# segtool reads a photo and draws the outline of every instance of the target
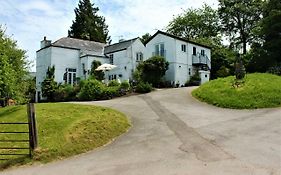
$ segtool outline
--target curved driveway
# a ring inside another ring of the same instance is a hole
[[[121,111],[128,115],[132,120],[133,126],[130,131],[117,139],[112,143],[104,147],[72,158],[43,165],[36,165],[29,167],[24,167],[5,171],[0,174],[15,175],[90,175],[113,175],[117,174],[124,175],[216,175],[277,175],[281,174],[281,108],[254,110],[234,110],[217,108],[200,102],[191,97],[190,92],[193,88],[181,88],[177,89],[159,90],[149,94],[120,98],[107,101],[91,102],[84,103],[111,107]]]

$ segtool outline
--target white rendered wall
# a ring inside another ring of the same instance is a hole
[[[71,68],[76,69],[76,77],[78,77],[80,76],[78,68],[78,66],[80,63],[79,57],[80,55],[80,51],[78,50],[61,48],[57,47],[52,47],[51,64],[51,65],[55,65],[55,81],[58,83],[64,83],[63,76],[66,71],[66,68]]]
[[[159,34],[156,36],[150,41],[146,44],[146,57],[148,58],[152,57],[154,52],[155,52],[155,45],[158,44],[164,43],[165,57],[168,62],[169,62],[169,68],[166,72],[164,79],[167,81],[173,82],[176,83],[176,76],[175,78],[176,73],[175,73],[177,65],[175,64],[176,62],[176,40],[172,38],[165,35]]]
[[[132,78],[132,73],[135,71],[136,67],[136,66],[140,63],[136,61],[136,54],[140,52],[143,53],[143,57],[145,54],[145,48],[141,41],[138,39],[131,43],[133,44],[125,50],[119,51],[112,53],[106,55],[108,56],[112,54],[113,56],[113,64],[117,66],[118,67],[108,72],[107,75],[116,75],[118,80],[119,78],[121,82],[122,81],[133,79]],[[122,77],[119,77],[119,75],[122,75]],[[143,58],[144,60],[146,59],[144,58]]]

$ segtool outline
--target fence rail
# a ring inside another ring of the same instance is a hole
[[[28,127],[27,131],[23,131],[22,129],[18,131],[11,131],[11,129],[4,131],[0,131],[0,134],[3,135],[7,136],[14,135],[12,136],[19,135],[19,134],[24,136],[28,133],[28,138],[24,139],[12,139],[10,138],[0,139],[0,150],[4,150],[0,152],[0,161],[10,160],[13,159],[8,156],[27,156],[32,157],[32,154],[34,150],[37,146],[37,133],[35,115],[35,110],[34,105],[33,103],[29,103],[28,105],[27,103],[27,112],[28,122],[4,122],[0,123],[0,127],[2,125],[12,126],[19,125],[25,125]],[[7,146],[7,143],[20,143],[20,144],[24,143],[28,143],[28,146],[18,146],[20,145]],[[15,152],[19,150],[29,150],[29,152],[27,153],[19,152]]]

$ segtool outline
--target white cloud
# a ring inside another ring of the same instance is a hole
[[[7,26],[7,34],[11,36],[18,41],[18,45],[23,49],[28,51],[29,60],[35,60],[36,52],[40,46],[40,42],[45,35],[49,39],[55,40],[67,36],[67,32],[75,17],[73,10],[78,5],[78,0],[7,0],[5,1],[0,1],[0,21]],[[217,0],[163,0],[94,0],[95,6],[98,6],[100,9],[99,13],[104,16],[109,27],[110,34],[114,42],[116,42],[121,34],[126,40],[134,37],[141,36],[146,33],[152,34],[157,31],[154,29],[163,30],[173,18],[175,16],[183,12],[183,10],[191,7],[196,8],[201,7],[204,2],[214,7],[217,7]],[[35,66],[31,69],[35,72]]]

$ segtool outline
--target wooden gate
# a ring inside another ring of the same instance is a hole
[[[27,103],[27,118],[28,118],[27,122],[13,122],[15,123],[8,122],[4,122],[0,123],[0,133],[3,139],[0,139],[0,159],[1,161],[5,161],[14,159],[27,156],[32,157],[33,151],[37,146],[37,134],[35,116],[35,110],[34,105],[33,103],[29,103],[28,105]]]

